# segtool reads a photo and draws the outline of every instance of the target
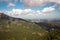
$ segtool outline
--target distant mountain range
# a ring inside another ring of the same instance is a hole
[[[60,19],[49,20],[47,19],[38,19],[40,20],[36,19],[26,19],[18,18],[12,17],[3,13],[0,13],[0,14],[2,17],[2,19],[9,19],[9,17],[12,18],[22,20],[30,22],[38,22],[36,23],[43,22],[60,22]]]
[[[2,13],[0,15],[0,40],[27,40],[25,39],[29,40],[33,39],[31,40],[41,40],[39,39],[43,40],[47,40],[48,36],[47,33],[48,35],[48,31],[43,28],[42,27],[38,25],[33,22],[29,22],[23,19],[18,18],[14,18],[6,15]],[[45,38],[45,36],[46,36],[46,37]]]

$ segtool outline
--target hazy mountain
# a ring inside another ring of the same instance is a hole
[[[0,40],[38,40],[42,39],[40,40],[45,40],[49,39],[47,33],[48,35],[48,31],[38,25],[34,23],[29,22],[22,19],[16,18],[11,17],[6,15],[2,13],[0,15]],[[48,37],[45,37],[46,36]],[[4,38],[5,39],[3,39],[3,38]]]
[[[60,37],[60,32],[59,29],[55,29],[53,27],[57,25],[57,26],[60,26],[60,24],[54,24],[54,23],[46,23],[45,21],[43,24],[42,23],[41,24],[40,23],[39,24],[34,22],[30,22],[20,18],[15,18],[5,15],[4,13],[0,13],[0,40],[55,40],[56,39],[56,40],[60,40],[59,36]],[[49,31],[45,29],[48,28],[49,26],[52,27],[52,28],[49,29]],[[48,25],[50,25],[48,26]]]

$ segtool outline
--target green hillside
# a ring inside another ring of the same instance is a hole
[[[0,16],[0,40],[60,40],[60,32],[57,28],[56,30],[54,29],[49,30],[51,31],[47,31],[46,29],[42,28],[42,26],[40,26],[34,23],[25,21],[26,20],[14,18],[7,16],[3,14],[1,15]]]
[[[0,18],[0,40],[47,40],[48,38],[48,31],[47,31],[36,24],[35,23],[27,22],[23,20],[19,19],[21,20],[15,18],[7,17],[9,16],[5,17],[7,16],[3,14],[2,15]],[[7,18],[7,19],[6,20],[6,18]],[[8,18],[9,18],[9,19],[8,20]]]

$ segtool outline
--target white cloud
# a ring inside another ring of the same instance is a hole
[[[16,5],[12,3],[10,3],[9,2],[8,7],[12,7]]]
[[[15,17],[15,18],[22,18],[22,19],[25,19],[26,18],[26,19],[29,19],[30,18],[31,19],[31,18],[34,19],[35,17],[36,19],[41,18],[42,19],[42,18],[46,18],[47,19],[47,18],[50,18],[53,17],[54,18],[56,15],[52,14],[52,13],[47,13],[47,14],[45,12],[53,12],[51,10],[52,10],[51,7],[47,8],[47,10],[46,10],[46,8],[42,10],[44,10],[44,12],[40,11],[40,10],[35,11],[31,9],[25,9],[23,10],[23,9],[13,9],[11,11],[5,11],[5,14],[12,17]],[[47,10],[50,10],[50,11],[47,11]],[[50,16],[52,16],[50,17]],[[51,9],[51,10],[50,9]],[[46,10],[46,11],[45,10]]]
[[[11,11],[7,11],[4,13],[9,13],[7,14],[11,16],[18,15],[25,15],[30,13],[31,12],[33,11],[30,9],[24,9],[26,10],[18,9],[12,9]]]
[[[53,7],[49,7],[45,8],[41,11],[44,12],[51,12],[55,10],[55,8]]]
[[[38,6],[51,2],[56,2],[54,3],[60,4],[60,0],[23,0],[21,1],[25,4],[24,5],[29,7]]]
[[[33,10],[29,9],[25,9],[24,11],[28,12]]]
[[[54,2],[58,4],[60,4],[60,0],[50,0],[50,2]]]
[[[53,10],[56,10],[53,7],[44,8],[42,11],[41,10],[37,10],[37,11],[31,9],[25,9],[23,10],[23,9],[13,9],[11,11],[7,11],[4,13],[12,17],[16,17],[16,18],[28,18],[29,17],[29,18],[46,17],[50,15],[49,13],[48,14],[46,14],[47,12],[52,12]],[[45,13],[46,12],[46,13]]]
[[[49,1],[47,0],[23,0],[24,5],[27,6],[31,7],[34,6],[39,6]]]
[[[7,13],[7,15],[13,16],[17,16],[24,15],[22,16],[29,15],[42,15],[42,12],[38,10],[36,11],[35,11],[31,9],[23,9],[25,10],[19,9],[13,9],[10,11],[6,11],[5,14]]]
[[[21,14],[23,10],[19,9],[12,9],[12,12],[16,14]]]
[[[5,11],[0,10],[0,13],[3,13]]]
[[[42,12],[38,10],[36,11],[38,14],[42,14]]]

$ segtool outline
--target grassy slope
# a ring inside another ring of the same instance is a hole
[[[36,25],[38,24],[28,22],[21,20],[15,20],[17,19],[13,20],[9,20],[3,19],[0,18],[0,40],[60,40],[60,30],[58,29],[51,29],[50,32],[47,31],[40,26]],[[55,25],[60,26],[59,24],[49,23],[48,24],[52,26],[57,26]]]
[[[30,23],[22,20],[14,20],[13,22],[12,20],[6,20],[6,19],[3,20],[3,19],[0,20],[0,26],[1,28],[0,28],[0,40],[47,40],[48,39],[48,35],[47,34],[49,33],[46,30],[40,27],[41,27],[34,23]],[[47,36],[47,37],[46,37]],[[3,39],[4,38],[4,39]]]

